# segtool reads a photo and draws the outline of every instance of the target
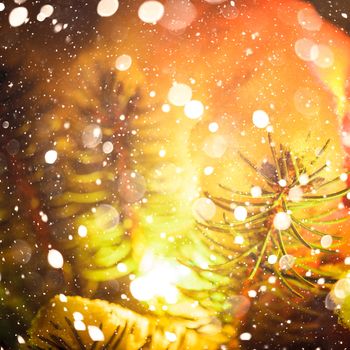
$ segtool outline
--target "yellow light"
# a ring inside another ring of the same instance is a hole
[[[178,302],[179,296],[179,292],[176,285],[181,279],[183,277],[189,274],[191,270],[184,266],[183,266],[176,262],[155,258],[152,253],[147,253],[143,258],[141,264],[142,275],[133,280],[130,285],[130,291],[134,298],[140,301],[149,301],[161,298],[168,304],[174,304]]]

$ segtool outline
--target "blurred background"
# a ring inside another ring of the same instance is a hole
[[[17,58],[10,54],[13,52],[18,59],[24,52],[20,53],[23,44],[30,43],[35,50],[35,44],[42,48],[44,44],[47,55],[53,55],[57,59],[62,59],[64,56],[67,60],[74,58],[76,54],[90,43],[92,43],[98,34],[98,25],[100,20],[106,20],[96,14],[96,8],[98,0],[89,1],[79,0],[57,0],[53,1],[41,0],[34,1],[18,0],[11,1],[6,1],[4,10],[0,12],[0,25],[1,55],[6,57]],[[350,34],[350,0],[313,0],[308,2],[313,4],[324,18],[333,23],[343,30]],[[9,31],[8,15],[14,7],[19,5],[24,3],[29,12],[29,18],[34,19],[25,25]],[[54,7],[54,14],[51,18],[41,22],[36,21],[36,17],[39,12],[41,7],[46,4],[52,4]],[[123,8],[128,9],[128,3],[132,4],[133,0],[122,0],[124,4]],[[55,29],[57,24],[61,24],[60,30]],[[51,21],[50,26],[48,26],[48,21]],[[44,60],[48,57],[43,57]]]
[[[97,15],[96,10],[98,0],[56,0],[52,1],[44,0],[29,1],[23,0],[6,0],[0,3],[0,10],[2,4],[6,5],[4,9],[0,11],[0,55],[1,69],[6,70],[8,66],[18,65],[22,58],[31,53],[35,55],[42,55],[41,60],[43,67],[47,66],[47,72],[43,72],[41,79],[46,79],[49,75],[58,78],[63,73],[50,70],[50,64],[59,61],[68,66],[73,59],[83,50],[94,43],[99,34],[98,30],[100,21],[107,20]],[[309,2],[313,4],[322,16],[327,20],[350,35],[350,0],[314,0]],[[31,20],[27,24],[14,29],[9,26],[8,16],[12,9],[23,4],[28,9]],[[42,22],[37,22],[36,17],[41,7],[46,4],[51,4],[55,8],[53,17]],[[132,4],[134,0],[120,0],[124,5],[127,10],[128,4]],[[7,322],[0,313],[0,332],[2,325],[1,321]],[[326,335],[331,332],[327,330]]]

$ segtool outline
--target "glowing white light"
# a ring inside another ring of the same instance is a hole
[[[301,201],[303,197],[303,191],[300,186],[295,186],[291,188],[288,193],[288,200],[295,202]]]
[[[262,191],[261,187],[257,186],[253,186],[250,191],[252,196],[255,198],[257,198],[261,196],[262,195]]]
[[[79,312],[73,312],[73,316],[74,320],[78,321],[82,321],[84,318],[84,316]]]
[[[281,270],[287,270],[293,267],[294,264],[296,259],[294,256],[287,254],[282,256],[279,261],[279,265]]]
[[[183,106],[190,101],[191,101],[192,95],[192,91],[191,87],[185,84],[181,83],[174,83],[172,87],[170,89],[167,96],[170,103],[176,106]]]
[[[178,290],[172,283],[167,275],[172,271],[167,271],[163,268],[153,269],[150,274],[137,278],[131,282],[130,287],[130,291],[134,298],[140,301],[148,301],[157,296],[163,297],[168,304],[175,304],[178,300]]]
[[[45,158],[45,162],[48,164],[54,164],[56,162],[58,154],[57,153],[55,150],[50,150],[46,152],[44,158]]]
[[[301,9],[298,13],[298,21],[301,26],[305,29],[311,31],[319,31],[321,28],[322,24],[322,20],[320,16],[317,12],[317,11],[311,8],[304,8],[306,9]]]
[[[340,178],[341,181],[346,182],[348,178],[348,174],[344,173],[342,173],[339,178]]]
[[[134,279],[130,285],[130,291],[134,298],[141,301],[148,301],[154,298],[162,297],[168,304],[177,304],[179,293],[175,285],[183,278],[187,278],[191,270],[188,268],[172,261],[160,260],[154,257],[152,253],[146,253],[144,257],[142,258],[140,266],[140,271],[143,275]]]
[[[4,10],[5,8],[5,7],[4,3],[0,3],[0,12]]]
[[[80,225],[78,228],[78,235],[83,238],[84,237],[86,237],[88,232],[87,227],[83,225]]]
[[[40,14],[45,18],[46,18],[50,17],[53,13],[54,11],[54,7],[52,5],[48,4],[44,5],[43,5],[40,10]]]
[[[214,169],[212,166],[208,166],[204,168],[204,174],[207,176],[211,175],[212,173],[213,175]]]
[[[268,258],[268,263],[272,265],[276,263],[278,259],[276,255],[270,255]]]
[[[97,6],[97,13],[102,17],[108,17],[113,15],[118,10],[119,6],[119,1],[117,0],[100,0]]]
[[[255,298],[257,296],[257,292],[254,290],[249,290],[248,292],[248,296],[251,298]]]
[[[337,298],[341,299],[345,299],[346,297],[350,295],[350,279],[348,278],[343,278],[343,279],[338,280],[334,287],[334,294]]]
[[[248,213],[246,208],[242,206],[237,206],[234,210],[234,216],[236,220],[240,221],[244,221],[247,217]]]
[[[126,71],[131,67],[132,63],[132,59],[129,55],[125,54],[124,54],[116,58],[115,65],[116,69],[120,71]]]
[[[170,108],[171,109],[169,104],[163,104],[162,106],[162,110],[165,114],[166,113],[170,112]]]
[[[59,294],[59,300],[63,303],[67,303],[68,299],[64,294]]]
[[[60,269],[62,268],[64,264],[64,260],[62,255],[58,250],[52,249],[48,251],[48,262],[52,267],[56,269]]]
[[[278,182],[278,184],[282,187],[286,187],[287,183],[285,179],[280,179]]]
[[[74,323],[74,328],[78,331],[84,331],[86,330],[86,326],[84,322],[80,320],[75,320]]]
[[[191,100],[185,104],[184,111],[185,115],[190,119],[198,119],[203,115],[204,111],[204,108],[203,103],[197,100]]]
[[[265,111],[261,110],[257,110],[253,112],[253,118],[252,116],[253,124],[258,128],[265,128],[269,125],[270,119],[269,121],[269,116]]]
[[[104,341],[104,338],[105,340],[104,334],[101,329],[95,326],[88,326],[88,331],[90,338],[94,341]]]
[[[235,244],[239,244],[240,245],[244,243],[244,240],[243,236],[235,236],[234,242]]]
[[[203,197],[198,199],[193,203],[192,208],[193,213],[196,218],[200,220],[211,220],[215,215],[216,211],[216,207],[212,200],[208,198]]]
[[[252,336],[250,333],[246,332],[241,334],[240,335],[240,339],[243,341],[247,341],[251,340]]]
[[[46,18],[42,13],[39,13],[37,16],[37,20],[40,22],[44,21]]]
[[[138,16],[143,22],[151,24],[155,24],[163,17],[164,13],[164,8],[163,4],[157,1],[146,1],[139,7],[138,12]]]
[[[17,339],[19,344],[25,344],[25,341],[23,337],[19,335],[18,334]]]
[[[25,23],[27,23],[26,22],[28,18],[28,10],[24,7],[17,7],[12,10],[9,15],[9,24],[13,27],[18,27]]]
[[[317,284],[321,285],[325,284],[325,278],[320,278],[317,280]]]
[[[146,277],[141,277],[134,279],[130,284],[130,291],[133,297],[138,300],[141,301],[147,301],[153,298],[154,294],[154,292],[151,287],[151,286],[148,285],[149,281]]]
[[[298,57],[303,60],[308,62],[309,61],[314,61],[318,58],[319,54],[319,49],[317,44],[316,44],[311,40],[306,38],[302,38],[302,39],[297,40],[295,44],[295,51]]]
[[[320,242],[322,247],[325,248],[329,248],[332,244],[333,240],[331,235],[326,235],[321,238],[321,242]]]
[[[177,337],[175,333],[170,332],[166,331],[165,334],[166,339],[170,342],[175,342],[177,339]]]
[[[301,174],[299,178],[299,181],[300,185],[304,186],[308,184],[309,182],[309,176],[306,174]]]
[[[219,125],[215,122],[213,122],[209,124],[208,128],[210,132],[214,133],[218,131],[219,127]]]
[[[102,149],[105,154],[109,154],[113,151],[114,147],[112,142],[108,141],[107,141],[103,143],[102,148]]]
[[[117,270],[122,273],[124,273],[128,271],[127,265],[124,263],[118,263],[117,266]]]
[[[289,215],[285,212],[278,212],[275,216],[273,222],[274,227],[278,230],[288,230],[291,225],[291,220],[290,215]]]

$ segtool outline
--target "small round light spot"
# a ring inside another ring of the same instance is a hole
[[[244,242],[244,238],[241,236],[236,236],[234,240],[234,243],[240,245],[242,245]]]
[[[290,215],[289,215],[285,212],[278,212],[275,216],[273,222],[274,227],[278,230],[287,230],[290,228],[291,224],[291,220]]]
[[[213,122],[209,124],[208,128],[210,132],[214,133],[218,131],[219,127],[219,125],[215,122]]]
[[[51,266],[56,269],[60,269],[62,268],[64,264],[64,260],[62,255],[58,250],[52,249],[48,251],[48,261]]]
[[[95,326],[88,326],[88,331],[90,338],[94,341],[104,341],[104,338],[105,340],[104,334],[101,329]]]
[[[47,5],[43,5],[40,10],[40,14],[44,17],[44,19],[49,17],[53,14],[54,10],[54,7],[51,5],[49,4],[45,4]]]
[[[78,331],[85,331],[86,329],[85,323],[83,321],[79,320],[75,320],[74,323],[74,328]]]
[[[131,67],[132,63],[132,59],[129,55],[125,54],[124,54],[120,56],[116,59],[115,65],[116,69],[120,71],[126,71]]]
[[[119,7],[119,1],[117,0],[100,0],[97,6],[97,13],[102,17],[109,17],[115,14]]]
[[[117,270],[122,273],[126,273],[128,270],[127,265],[124,263],[118,263],[117,266]]]
[[[203,115],[204,111],[204,108],[203,103],[197,100],[191,100],[185,104],[184,111],[185,115],[190,119],[198,119]]]
[[[309,176],[306,174],[301,174],[299,178],[299,181],[300,185],[304,186],[308,184],[309,182]]]
[[[251,340],[252,336],[250,333],[246,332],[241,334],[240,335],[240,339],[243,341],[247,341]]]
[[[287,254],[282,256],[279,261],[279,265],[281,270],[288,270],[293,267],[294,264],[296,259],[294,256]]]
[[[251,191],[250,191],[252,196],[255,198],[257,198],[261,196],[262,195],[262,191],[261,187],[257,186],[253,186],[251,189]]]
[[[109,154],[113,151],[114,147],[112,142],[108,141],[107,141],[103,143],[102,148],[102,149],[105,154]]]
[[[166,113],[170,112],[170,108],[171,109],[169,104],[163,104],[162,106],[162,110],[165,114]]]
[[[207,176],[211,175],[214,171],[214,168],[212,166],[208,166],[204,168],[204,174]]]
[[[302,200],[303,196],[303,191],[301,187],[299,186],[295,186],[291,188],[290,189],[288,193],[288,200],[292,201],[293,202],[298,202]]]
[[[246,208],[242,206],[237,206],[234,210],[234,216],[236,220],[241,221],[242,221],[246,220],[248,213]]]
[[[176,106],[183,106],[190,101],[191,101],[192,95],[192,91],[191,87],[185,84],[181,83],[174,83],[172,87],[170,89],[168,93],[168,99],[170,103]]]
[[[333,241],[332,236],[330,235],[326,235],[321,238],[321,246],[324,248],[328,248],[332,245]]]
[[[138,12],[138,17],[144,22],[150,24],[155,24],[163,17],[164,13],[164,8],[163,4],[158,1],[146,1],[139,7]]]
[[[268,114],[265,111],[261,110],[258,110],[254,111],[252,119],[253,120],[253,124],[258,128],[266,128],[269,124],[270,122]]]
[[[83,238],[87,236],[88,231],[86,226],[82,225],[81,224],[78,228],[78,235]]]
[[[46,152],[44,158],[45,158],[45,162],[48,164],[54,164],[56,162],[57,158],[57,156],[58,156],[56,151],[54,150],[50,150]]]
[[[278,259],[276,255],[270,255],[268,258],[268,263],[272,265],[276,263]]]
[[[25,341],[23,337],[19,335],[18,334],[17,339],[19,344],[25,344]]]
[[[339,178],[340,178],[341,181],[346,182],[348,178],[348,174],[344,173],[342,173]]]
[[[278,182],[281,187],[286,187],[287,185],[287,181],[284,179],[280,179]]]
[[[166,331],[165,334],[166,339],[170,342],[175,342],[177,339],[177,337],[175,333],[170,332]]]

